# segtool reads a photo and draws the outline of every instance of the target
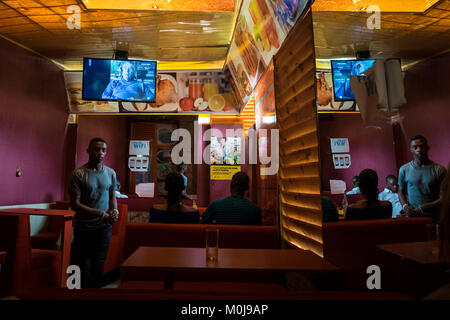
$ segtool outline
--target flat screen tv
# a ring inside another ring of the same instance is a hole
[[[355,99],[352,91],[350,85],[350,76],[354,75],[359,76],[364,76],[366,71],[372,67],[375,61],[375,60],[368,59],[366,60],[332,60],[331,63],[333,81],[334,101],[352,101]]]
[[[82,99],[87,100],[129,101],[134,102],[155,102],[156,92],[156,83],[157,65],[156,61],[130,60],[119,60],[91,58],[84,58],[83,64]]]

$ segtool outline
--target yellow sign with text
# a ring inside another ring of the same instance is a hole
[[[210,174],[211,180],[231,180],[233,175],[238,172],[240,172],[240,166],[220,165],[211,165],[210,168]]]

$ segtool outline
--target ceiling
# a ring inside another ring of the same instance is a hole
[[[202,1],[207,5],[209,1],[213,10],[223,10],[219,12],[203,11],[176,11],[154,10],[139,11],[121,10],[87,10],[81,0],[0,0],[0,31],[1,35],[56,61],[71,69],[80,69],[83,56],[96,57],[112,57],[115,48],[128,50],[130,57],[166,61],[193,61],[198,63],[204,62],[222,68],[229,46],[240,1],[228,0],[217,1],[211,0]],[[67,7],[77,4],[80,8],[80,29],[68,29],[67,20],[73,12],[67,13]],[[187,0],[171,0],[180,3],[180,10],[188,10],[185,3],[194,3],[199,1]],[[216,2],[226,3],[228,7],[217,8]],[[222,11],[230,9],[231,4],[231,11]]]
[[[227,54],[241,0],[74,0],[0,0],[0,35],[53,60],[68,69],[77,70],[82,69],[82,57],[112,57],[115,49],[128,50],[130,57],[160,60],[159,69],[215,69],[222,68]],[[354,57],[357,51],[370,50],[373,57],[400,57],[406,65],[448,50],[450,46],[450,0],[376,0],[381,9],[381,29],[369,30],[366,25],[369,14],[364,11],[373,0],[314,0],[313,9],[314,33],[317,59],[333,59],[343,57]],[[69,29],[66,22],[72,13],[67,13],[67,8],[72,5],[80,6],[80,29]],[[398,10],[412,11],[406,13]],[[94,8],[107,8],[102,10]]]
[[[314,34],[317,59],[329,59],[343,57],[355,57],[357,51],[370,50],[372,57],[382,58],[397,57],[402,58],[403,64],[409,64],[449,50],[450,46],[450,0],[438,1],[435,5],[424,12],[381,12],[381,28],[372,30],[367,28],[367,20],[371,15],[365,12],[325,12],[316,10],[323,10],[325,2],[335,4],[340,1],[317,0],[313,5],[313,12]],[[396,3],[400,8],[406,1],[390,0],[391,3]],[[352,1],[347,0],[346,4]]]

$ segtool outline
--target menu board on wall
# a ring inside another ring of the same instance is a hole
[[[359,111],[358,107],[355,101],[335,101],[333,93],[333,85],[332,74],[330,70],[317,70],[316,75],[317,99],[317,108],[318,112],[330,112],[328,111],[340,112]]]
[[[236,95],[239,95],[244,105],[250,100],[253,90],[262,76],[266,71],[270,63],[272,58],[279,49],[289,32],[308,4],[313,2],[309,0],[244,0],[241,9],[227,59],[227,66],[236,84]]]
[[[122,113],[170,112],[185,113],[238,113],[240,105],[232,93],[231,86],[224,72],[214,71],[192,71],[170,72],[158,71],[156,83],[156,103],[104,101],[82,101],[82,72],[72,71],[67,71],[65,75],[66,88],[69,101],[70,113],[77,113],[105,112]]]

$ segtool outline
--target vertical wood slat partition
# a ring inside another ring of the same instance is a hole
[[[280,220],[281,234],[284,241],[294,246],[310,250],[323,257],[322,224],[321,197],[318,130],[317,119],[315,77],[315,63],[312,16],[310,9],[304,16],[300,18],[274,58],[275,94],[277,122],[280,139],[280,168],[278,174],[280,190]]]

